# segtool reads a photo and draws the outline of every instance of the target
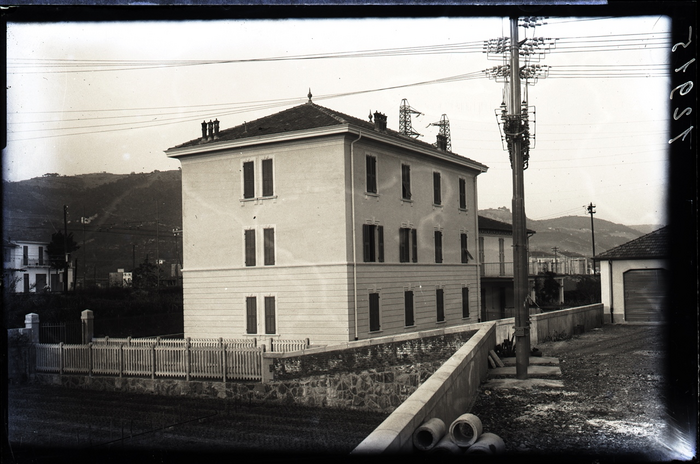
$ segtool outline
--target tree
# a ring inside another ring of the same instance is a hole
[[[149,262],[148,255],[143,262],[132,272],[132,284],[134,288],[154,288],[158,286],[161,269],[156,264]]]
[[[68,233],[65,241],[63,232],[57,232],[52,234],[52,238],[47,248],[50,263],[52,268],[57,269],[66,269],[66,262],[70,262],[70,254],[80,248],[73,238],[73,233]],[[66,252],[68,255],[68,261],[66,261]]]
[[[554,277],[555,273],[546,271],[544,280],[541,280],[538,276],[535,283],[536,299],[540,305],[550,305],[559,303],[559,293],[560,285]]]

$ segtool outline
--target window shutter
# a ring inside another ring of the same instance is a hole
[[[399,242],[400,248],[399,252],[400,256],[400,262],[408,262],[408,253],[409,229],[403,228],[399,228]]]
[[[275,319],[275,297],[265,297],[265,334],[276,334]]]
[[[441,204],[441,176],[439,172],[433,172],[434,190],[434,204],[439,205]]]
[[[405,326],[412,326],[415,324],[414,317],[413,291],[405,291]]]
[[[444,321],[445,317],[444,316],[444,289],[436,289],[436,295],[437,317],[437,321],[440,322]]]
[[[402,198],[407,199],[411,199],[410,176],[410,166],[402,164],[401,166],[402,172]]]
[[[459,181],[459,207],[462,209],[466,209],[466,183],[465,179],[460,178]]]
[[[363,254],[364,262],[371,262],[371,241],[372,239],[371,226],[367,224],[363,224]]]
[[[251,160],[243,163],[244,193],[244,198],[254,198],[255,193],[254,184],[254,164]]]
[[[273,159],[263,159],[262,162],[263,188],[262,196],[267,197],[274,195],[273,174]]]
[[[366,187],[368,193],[377,193],[377,187],[376,164],[376,157],[367,155],[366,158],[366,181],[367,185]]]
[[[464,318],[468,318],[469,316],[469,288],[467,287],[463,287],[462,290],[462,317]]]
[[[467,238],[467,234],[463,233],[461,235],[460,233],[461,251],[461,262],[464,263],[468,263],[468,259]]]
[[[416,229],[412,229],[411,231],[412,245],[412,260],[415,264],[416,263],[418,262],[417,251],[417,233]]]
[[[264,230],[264,265],[275,265],[275,229],[269,228]]]
[[[246,229],[245,232],[245,266],[256,266],[255,237],[255,229]]]
[[[440,231],[435,231],[434,238],[435,236],[435,262],[438,263],[442,263],[442,232]]]
[[[380,262],[384,262],[384,241],[383,226],[376,226],[377,230],[378,253],[378,261]]]
[[[256,314],[257,310],[256,297],[246,297],[246,333],[251,334],[257,334],[257,319]]]

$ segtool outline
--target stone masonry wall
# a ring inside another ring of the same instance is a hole
[[[468,340],[476,331],[464,332],[348,349],[277,358],[273,360],[275,379],[266,383],[248,382],[231,382],[167,379],[130,378],[125,377],[45,374],[35,374],[35,382],[74,388],[156,394],[170,396],[212,397],[246,402],[250,401],[272,403],[294,403],[312,406],[368,410],[391,412],[407,398]]]

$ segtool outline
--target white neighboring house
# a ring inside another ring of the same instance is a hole
[[[594,259],[600,262],[601,294],[607,323],[612,318],[612,322],[663,322],[669,269],[668,256],[668,227],[665,227],[597,255]]]
[[[48,242],[4,240],[3,246],[4,256],[3,260],[4,278],[4,284],[11,292],[24,293],[48,291],[52,288],[53,278],[47,250]],[[54,276],[59,279],[58,283],[62,282],[61,274]]]

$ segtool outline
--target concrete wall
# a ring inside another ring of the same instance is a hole
[[[586,331],[590,330],[595,327],[603,327],[603,304],[598,304],[584,306],[530,315],[530,331],[531,347],[535,347],[539,343],[547,341],[547,337],[570,337],[577,325],[583,325]],[[505,338],[510,339],[514,333],[515,317],[496,321],[496,336],[497,344],[501,344]]]
[[[415,429],[428,419],[435,417],[442,419],[448,426],[460,415],[470,410],[476,399],[478,386],[486,377],[488,366],[488,351],[495,346],[495,323],[490,322],[479,324],[483,327],[403,403],[353,451],[353,454],[408,453],[413,450],[412,436]]]

